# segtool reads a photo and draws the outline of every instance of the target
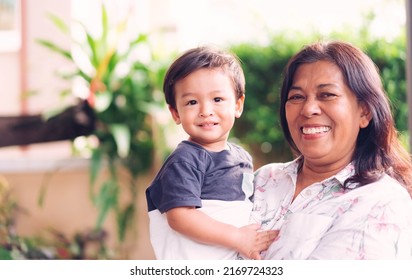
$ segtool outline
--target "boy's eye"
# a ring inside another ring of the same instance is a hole
[[[193,105],[197,104],[197,101],[193,100],[191,100],[187,102],[187,105]]]
[[[224,100],[223,99],[219,97],[218,97],[214,98],[215,103],[216,102],[220,102]]]

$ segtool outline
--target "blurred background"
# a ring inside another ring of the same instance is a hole
[[[144,191],[169,153],[186,135],[172,120],[163,101],[162,80],[167,67],[179,54],[189,48],[209,43],[233,51],[242,61],[246,77],[246,100],[244,113],[235,125],[231,140],[243,146],[252,154],[256,169],[265,163],[290,160],[292,156],[280,130],[278,115],[278,98],[283,67],[289,58],[304,45],[315,41],[338,39],[353,43],[367,52],[379,67],[385,87],[392,103],[395,121],[405,146],[409,148],[406,66],[407,55],[406,0],[349,0],[345,1],[305,0],[276,1],[262,0],[87,0],[0,0],[0,84],[2,88],[0,107],[0,243],[0,259],[154,259],[148,236],[148,222]]]

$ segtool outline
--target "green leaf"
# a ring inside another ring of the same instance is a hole
[[[36,39],[36,42],[51,50],[51,51],[55,52],[72,61],[73,61],[73,59],[70,51],[68,51],[58,46],[52,42],[48,40],[40,39]]]
[[[57,16],[53,14],[49,13],[50,14],[47,14],[48,19],[52,21],[55,26],[65,34],[68,35],[70,34],[70,29],[66,23],[60,18]]]
[[[51,171],[44,174],[40,187],[40,189],[37,201],[38,206],[41,207],[43,206],[44,202],[48,189],[48,187],[52,178],[52,176],[56,174],[56,173],[59,169],[57,166],[55,169]]]
[[[140,34],[136,39],[130,42],[130,46],[134,47],[135,46],[141,43],[149,41],[148,40],[148,35],[146,34]]]
[[[109,126],[110,131],[112,134],[116,143],[117,147],[117,153],[120,158],[125,158],[129,154],[131,138],[130,130],[126,124],[113,124]]]
[[[102,36],[101,38],[102,42],[107,42],[107,38],[109,30],[108,17],[106,8],[104,4],[102,4]]]
[[[102,33],[100,38],[96,42],[96,52],[98,55],[98,61],[100,65],[107,57],[106,57],[109,51],[110,53],[110,42],[109,33],[111,29],[109,24],[108,13],[107,15],[107,10],[104,4],[102,4],[101,7],[101,23]]]
[[[5,249],[0,247],[0,260],[11,260],[13,259],[10,251],[9,251]]]
[[[99,65],[99,56],[96,47],[97,42],[95,40],[89,33],[86,33],[88,45],[89,45],[91,51],[90,60],[93,66],[96,67]]]
[[[104,221],[109,211],[117,205],[119,187],[116,182],[110,180],[105,182],[101,188],[99,193],[97,197],[96,198],[96,204],[99,210],[96,226],[97,229],[101,229]]]
[[[117,219],[117,221],[118,225],[117,225],[119,240],[123,241],[125,238],[126,232],[128,227],[132,224],[135,211],[135,207],[133,203],[131,203],[126,207],[124,211],[119,213]]]
[[[81,26],[85,33],[89,49],[90,49],[90,60],[93,66],[96,67],[98,66],[99,62],[99,55],[97,51],[97,49],[98,41],[88,32],[86,27],[84,24],[84,23],[79,22],[80,26]]]
[[[90,193],[90,197],[93,198],[94,197],[94,193],[93,189],[98,175],[100,171],[102,166],[103,156],[103,152],[101,149],[97,148],[92,150],[92,153],[90,165],[90,187],[89,191]]]

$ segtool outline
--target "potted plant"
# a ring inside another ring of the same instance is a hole
[[[133,223],[136,207],[137,186],[136,181],[137,176],[148,170],[152,163],[154,143],[153,138],[153,126],[151,122],[151,113],[162,102],[162,98],[156,99],[156,94],[164,74],[165,68],[162,64],[154,64],[153,60],[144,62],[139,56],[137,50],[141,47],[149,47],[148,36],[144,34],[138,34],[133,38],[127,38],[126,29],[128,18],[114,26],[109,24],[108,13],[103,3],[101,9],[101,35],[93,36],[88,30],[85,25],[79,22],[75,22],[80,28],[84,35],[85,41],[80,42],[74,39],[71,35],[69,26],[56,16],[49,15],[50,20],[63,32],[72,38],[72,50],[65,49],[50,40],[38,39],[39,43],[50,50],[68,59],[75,68],[74,72],[61,74],[61,77],[72,81],[80,79],[83,85],[87,87],[87,95],[86,102],[92,109],[96,118],[96,128],[93,135],[97,142],[91,149],[90,184],[90,195],[98,210],[98,215],[95,228],[101,231],[104,222],[111,211],[116,216],[118,241],[123,241],[127,230]],[[127,190],[121,189],[118,171],[119,167],[124,168],[130,175],[131,181]],[[100,186],[94,186],[105,162],[109,176]],[[121,191],[127,191],[128,203],[120,202]]]

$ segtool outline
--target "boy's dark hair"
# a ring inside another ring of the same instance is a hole
[[[164,79],[163,88],[167,104],[173,108],[176,108],[175,97],[175,93],[174,89],[176,82],[184,78],[196,70],[203,68],[213,69],[214,68],[220,68],[228,74],[232,80],[237,98],[239,98],[245,94],[245,80],[243,70],[240,64],[240,61],[237,56],[232,53],[214,48],[210,46],[201,46],[189,50],[184,53],[172,63],[167,72]]]

